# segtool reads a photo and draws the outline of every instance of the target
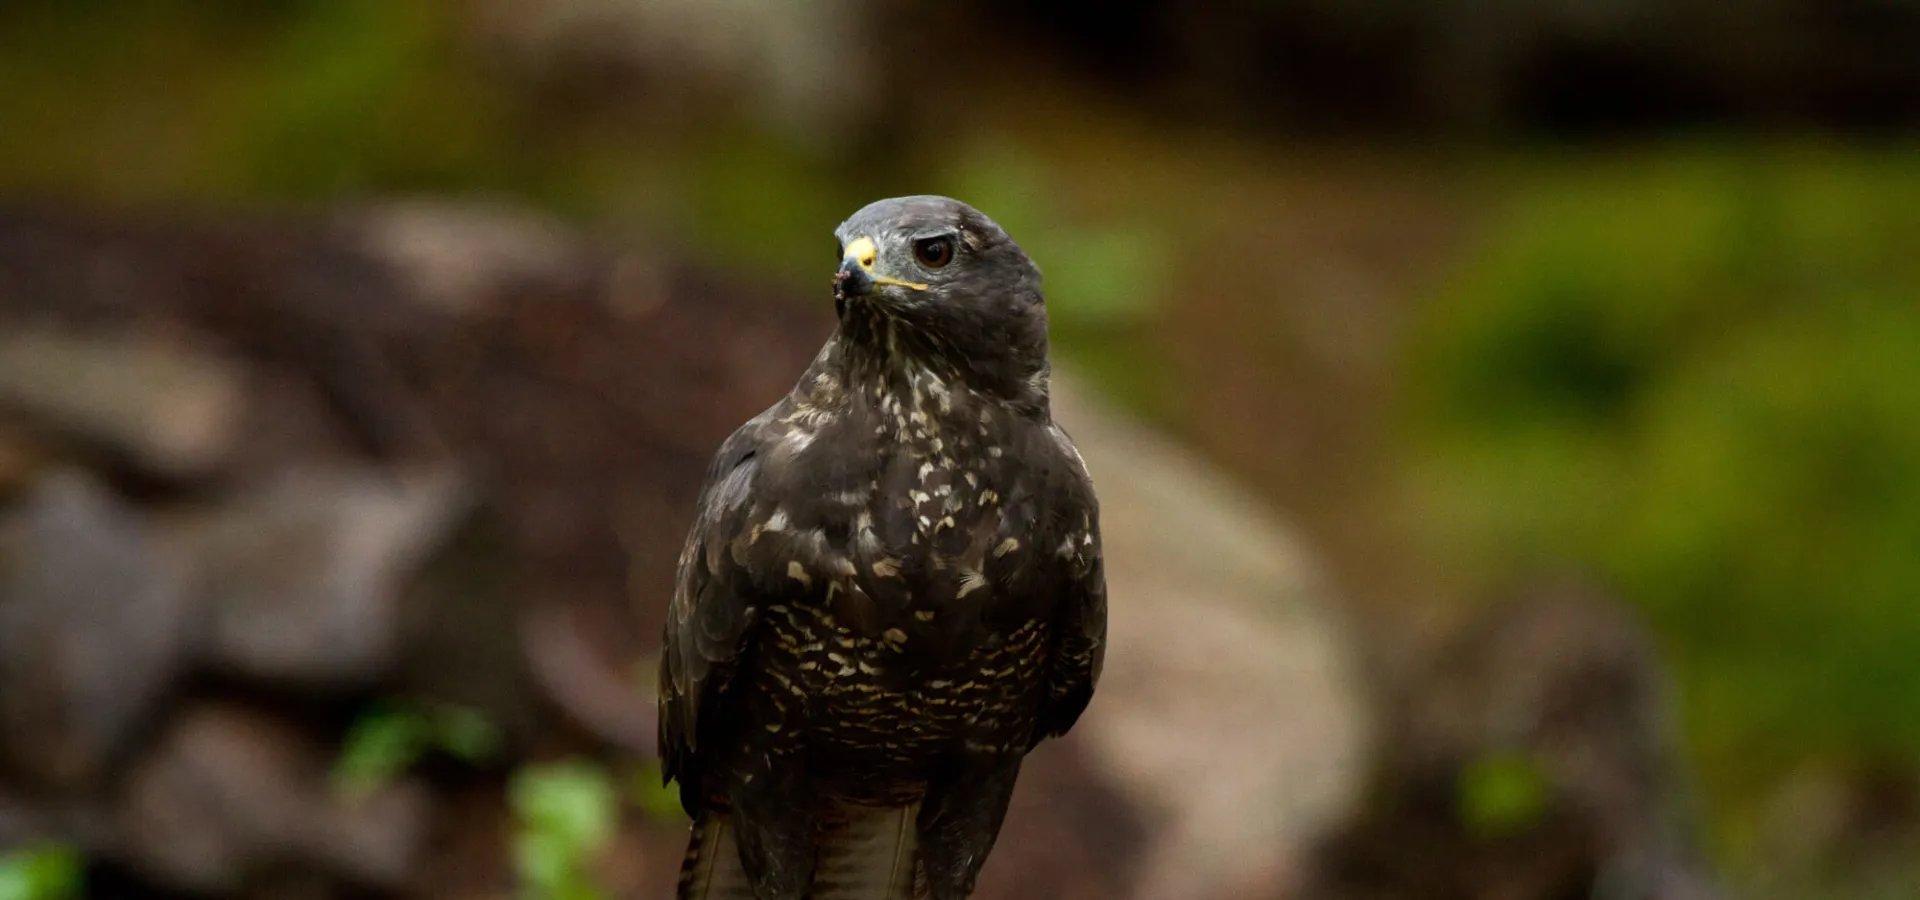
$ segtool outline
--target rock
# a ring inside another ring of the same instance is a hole
[[[236,706],[203,703],[180,714],[148,758],[132,772],[116,824],[118,832],[113,856],[159,884],[181,891],[232,894],[250,886],[253,878],[279,870],[317,871],[353,884],[393,890],[408,876],[422,848],[431,801],[420,785],[404,780],[385,785],[364,796],[342,795],[331,787],[326,749],[263,713]]]
[[[497,509],[483,501],[461,517],[459,527],[446,536],[425,566],[411,572],[401,600],[401,653],[389,683],[391,692],[422,704],[455,706],[481,716],[497,730],[503,752],[513,759],[553,735],[553,706],[534,676],[527,652],[531,613],[523,603],[524,574]]]
[[[494,311],[491,301],[529,281],[544,281],[559,277],[580,277],[593,263],[578,237],[553,221],[506,209],[490,209],[474,204],[439,203],[417,200],[379,204],[335,217],[336,231],[371,258],[383,261],[406,285],[412,298],[463,318],[478,318]]]
[[[1081,448],[1100,494],[1110,602],[1110,642],[1102,684],[1077,730],[1093,767],[1118,786],[1151,825],[1149,844],[1130,896],[1158,900],[1244,896],[1248,886],[1295,878],[1313,844],[1350,805],[1359,786],[1372,728],[1352,636],[1339,615],[1337,600],[1300,541],[1280,519],[1194,456],[1104,407],[1064,371],[1055,375],[1055,415]]]
[[[586,635],[586,628],[567,607],[553,604],[536,606],[523,617],[522,627],[527,659],[542,688],[568,716],[624,752],[657,757],[657,711],[655,667],[642,666],[634,673],[621,673],[598,656],[594,644]]]
[[[1066,739],[1045,742],[1025,760],[1000,838],[982,872],[974,900],[1025,900],[1041,896],[1053,900],[1102,900],[1133,896],[1150,851],[1162,837],[1162,823],[1137,803],[1138,791],[1120,783],[1090,761],[1082,737],[1070,734]]]
[[[264,483],[239,487],[232,499],[211,513],[181,520],[174,539],[182,554],[194,562],[194,589],[205,596],[207,628],[203,654],[212,667],[271,683],[345,689],[375,684],[392,672],[401,635],[400,601],[409,578],[445,542],[471,498],[459,476],[450,469],[406,470],[289,468]]]
[[[180,573],[163,555],[136,514],[83,474],[60,469],[38,478],[17,509],[0,521],[0,766],[61,792],[78,792],[97,782],[169,688],[183,665],[191,612]]]
[[[1618,601],[1584,581],[1557,579],[1528,585],[1472,622],[1397,687],[1390,725],[1369,789],[1370,802],[1330,837],[1318,862],[1312,897],[1399,898],[1611,896],[1644,900],[1707,900],[1718,892],[1697,848],[1668,678],[1649,635]]]
[[[0,408],[10,407],[58,433],[101,446],[149,470],[168,477],[186,477],[205,473],[218,466],[233,446],[246,399],[241,380],[231,364],[170,342],[137,333],[79,334],[46,328],[0,331]]]

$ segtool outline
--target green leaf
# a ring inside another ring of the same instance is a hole
[[[525,767],[516,772],[508,787],[508,800],[518,825],[515,841],[515,863],[524,894],[544,900],[598,900],[605,895],[590,880],[587,869],[594,855],[601,851],[613,833],[617,821],[618,797],[613,780],[604,768],[586,760],[569,760]]]
[[[0,855],[0,900],[55,900],[80,896],[84,873],[84,862],[77,850],[60,844],[43,844]]]
[[[336,786],[347,793],[360,794],[377,789],[414,764],[426,750],[430,733],[427,719],[417,712],[382,705],[359,717],[350,729],[333,773]]]
[[[448,705],[438,709],[433,718],[434,744],[451,755],[470,764],[481,763],[495,758],[501,752],[502,738],[498,727],[482,713],[464,706]]]
[[[498,727],[479,711],[455,704],[443,704],[427,709],[394,700],[373,704],[353,724],[342,744],[342,750],[333,774],[337,789],[349,794],[362,794],[379,788],[420,761],[427,753],[438,749],[470,765],[496,758],[503,742]]]
[[[570,760],[561,762],[527,767],[516,773],[509,787],[509,801],[516,817],[527,828],[560,839],[582,856],[597,848],[611,836],[616,822],[617,794],[610,777],[604,769],[586,761]]]
[[[567,844],[560,836],[538,831],[521,831],[516,837],[514,844],[515,868],[524,885],[542,894],[550,893],[570,878],[576,863]]]

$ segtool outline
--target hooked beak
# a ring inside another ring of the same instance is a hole
[[[871,238],[861,237],[848,244],[841,264],[834,277],[836,296],[842,297],[867,295],[873,292],[876,287],[888,285],[905,287],[917,291],[928,290],[928,284],[906,281],[876,274],[873,269],[877,258],[877,247]]]

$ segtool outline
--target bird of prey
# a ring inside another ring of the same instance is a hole
[[[869,203],[837,227],[841,258],[834,280],[838,327],[788,395],[735,431],[720,447],[704,482],[670,602],[659,682],[659,739],[665,774],[694,823],[677,896],[683,900],[958,900],[968,896],[1001,828],[1023,758],[1041,740],[1067,733],[1090,702],[1104,659],[1107,614],[1097,499],[1084,462],[1069,437],[1050,417],[1047,325],[1039,269],[1001,227],[971,206],[943,196],[909,196]]]

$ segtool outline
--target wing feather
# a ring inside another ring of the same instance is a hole
[[[1047,674],[1047,690],[1039,711],[1033,741],[1061,736],[1071,729],[1090,702],[1103,668],[1107,639],[1107,598],[1097,496],[1085,463],[1065,431],[1055,424],[1050,432],[1067,463],[1068,479],[1063,491],[1066,519],[1083,523],[1080,532],[1070,535],[1071,551],[1056,560],[1064,566],[1064,593],[1055,609]]]
[[[704,800],[701,784],[703,740],[708,739],[741,659],[759,615],[744,567],[736,560],[731,547],[751,529],[752,491],[764,443],[764,424],[775,411],[769,410],[734,432],[716,454],[697,500],[697,512],[678,564],[674,592],[669,605],[658,682],[658,734],[664,781],[679,781],[682,806],[694,817]]]
[[[1041,703],[1034,740],[1065,735],[1089,705],[1103,667],[1106,646],[1107,608],[1104,573],[1097,546],[1068,583],[1067,595],[1057,609],[1047,673],[1047,692]]]

